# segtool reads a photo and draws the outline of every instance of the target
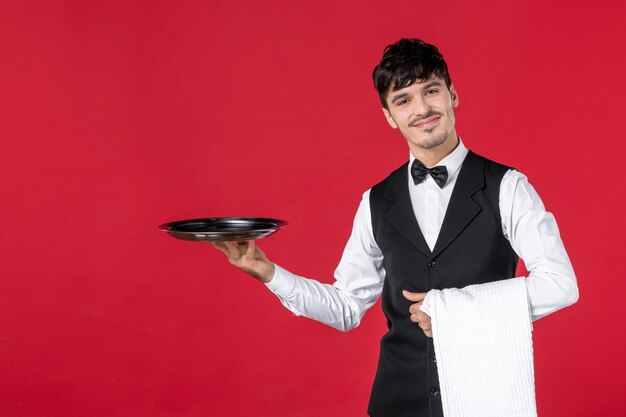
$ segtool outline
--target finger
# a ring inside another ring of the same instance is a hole
[[[416,313],[411,314],[411,320],[416,323],[422,322],[426,320],[427,320],[427,318],[424,313],[420,312],[416,312]]]
[[[256,245],[256,241],[253,240],[248,242],[251,243],[252,247],[251,251],[251,255],[254,259],[262,261],[269,261],[266,256],[262,249]]]
[[[405,298],[410,301],[417,302],[421,301],[426,297],[426,293],[414,293],[404,290],[403,289],[402,293]]]
[[[409,308],[409,312],[413,314],[420,313],[421,311],[421,302],[412,304],[411,305]]]
[[[237,241],[235,247],[238,251],[240,256],[242,257],[245,255],[248,248],[248,242],[246,241]]]
[[[208,241],[208,243],[212,246],[217,249],[221,249],[220,248],[218,244],[220,242],[212,241]]]
[[[228,256],[228,249],[224,244],[223,242],[217,241],[209,241],[208,243],[212,246],[218,250],[222,252]]]
[[[237,249],[237,244],[229,241],[225,241],[224,244],[227,247],[228,251],[229,258],[236,260],[240,258],[241,254],[238,248]]]
[[[255,241],[255,246],[256,256],[262,259],[264,259],[266,258],[265,254],[261,249],[260,247],[256,246],[256,242]]]
[[[251,240],[247,242],[248,244],[245,256],[251,259],[254,259],[254,255],[256,247],[255,241]]]

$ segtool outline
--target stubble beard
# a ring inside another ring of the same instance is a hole
[[[422,148],[427,149],[431,149],[436,147],[444,143],[447,139],[449,135],[449,132],[443,132],[439,134],[425,139],[420,145]],[[426,132],[430,133],[433,132],[427,129]]]

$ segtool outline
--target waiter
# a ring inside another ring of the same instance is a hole
[[[560,237],[556,222],[524,175],[515,169],[490,160],[469,150],[456,132],[454,109],[459,105],[459,97],[451,80],[446,63],[437,48],[418,39],[403,39],[386,48],[373,76],[385,118],[391,127],[400,131],[410,147],[409,161],[364,194],[355,218],[352,232],[335,273],[336,282],[332,285],[297,276],[272,263],[254,242],[218,242],[212,244],[225,253],[231,263],[265,283],[294,314],[308,317],[344,331],[355,328],[367,310],[382,296],[382,306],[390,329],[382,338],[379,362],[368,409],[372,417],[443,417],[430,317],[419,309],[427,292],[432,289],[461,288],[515,277],[518,257],[523,259],[530,274],[525,278],[533,321],[578,301],[578,291],[574,272]]]

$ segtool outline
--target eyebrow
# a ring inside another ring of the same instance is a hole
[[[442,83],[438,81],[433,81],[426,84],[422,87],[422,91],[433,87],[442,87]],[[400,99],[405,98],[409,95],[406,93],[400,93],[400,94],[393,96],[391,102],[394,103]]]
[[[406,93],[402,93],[393,97],[391,101],[394,103],[400,99],[405,98],[409,95]]]
[[[442,86],[441,82],[437,81],[432,81],[424,86],[423,89],[428,89],[435,86],[441,87]]]

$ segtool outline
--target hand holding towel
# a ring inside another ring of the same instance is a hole
[[[505,280],[469,286],[461,289],[430,290],[424,300],[421,310],[431,316],[434,347],[436,355],[444,417],[533,417],[537,415],[535,398],[531,315],[525,281],[521,278],[512,278]]]

